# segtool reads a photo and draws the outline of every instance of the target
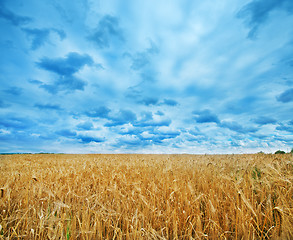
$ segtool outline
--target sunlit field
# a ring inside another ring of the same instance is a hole
[[[44,154],[40,155],[0,155],[0,239],[293,239],[293,158],[291,154],[218,155],[65,155]]]

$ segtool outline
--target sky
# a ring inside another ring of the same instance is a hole
[[[287,0],[123,0],[0,0],[0,153],[12,152],[97,153],[175,153],[208,154],[272,152],[279,150],[290,151],[293,145],[293,0]]]

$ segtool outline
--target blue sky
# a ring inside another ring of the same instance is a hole
[[[0,152],[41,152],[88,153],[235,153],[272,152],[278,149],[290,150],[293,145],[293,0],[204,0],[159,0],[140,1],[128,0],[123,1],[111,0],[0,0],[0,143]]]

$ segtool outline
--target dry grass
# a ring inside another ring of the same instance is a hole
[[[254,155],[208,155],[204,156],[188,155],[12,155],[0,156],[0,239],[237,239],[293,239],[293,162],[292,155],[275,155],[258,154]]]

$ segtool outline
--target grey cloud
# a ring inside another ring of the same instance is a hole
[[[216,116],[218,115],[213,114],[210,110],[206,109],[207,110],[199,111],[195,111],[191,112],[195,115],[194,119],[199,123],[210,123],[214,122],[215,123],[219,123],[220,121],[218,117]]]
[[[32,18],[24,16],[21,16],[14,13],[8,9],[3,5],[3,2],[0,2],[0,18],[4,19],[10,23],[15,26],[19,26],[28,24],[28,23],[32,22]]]
[[[112,127],[122,125],[129,123],[133,123],[137,120],[136,114],[129,110],[120,110],[120,112],[115,116],[109,117],[110,122],[106,123],[105,126],[108,127]]]
[[[255,123],[261,125],[271,124],[275,124],[277,121],[276,119],[264,116],[261,116],[253,120],[254,122]]]
[[[78,130],[79,129],[84,130],[89,130],[93,129],[93,124],[90,122],[84,122],[77,125]]]
[[[111,111],[110,109],[104,106],[100,106],[102,107],[99,107],[95,109],[90,110],[85,112],[85,116],[86,115],[90,117],[107,118],[109,118],[109,114]]]
[[[53,104],[38,104],[40,103],[34,105],[34,106],[39,109],[42,110],[62,110],[62,109],[59,105]]]
[[[23,117],[19,117],[13,116],[15,117],[6,116],[0,118],[0,126],[14,130],[22,130],[30,128],[36,125],[35,124],[31,119]]]
[[[178,105],[178,102],[172,99],[164,99],[164,100],[161,104],[163,105],[174,106]]]
[[[292,88],[290,89],[289,89],[285,91],[277,97],[277,100],[281,102],[285,103],[293,101],[293,88]]]
[[[63,58],[51,58],[51,59],[46,57],[42,58],[39,62],[36,63],[39,68],[55,73],[61,76],[70,76],[77,72],[86,65],[90,65],[89,66],[93,65],[94,61],[93,60],[89,55],[85,54],[80,54],[76,52],[70,52]]]
[[[74,52],[70,52],[63,58],[43,58],[38,62],[36,63],[38,67],[47,71],[57,74],[60,77],[52,83],[54,84],[44,84],[39,87],[44,89],[50,93],[54,94],[60,91],[65,91],[84,90],[84,87],[88,84],[84,81],[74,76],[75,72],[76,73],[86,65],[91,66],[95,63],[89,55],[85,54],[81,54]]]
[[[111,43],[114,39],[116,39],[120,41],[124,41],[123,32],[119,25],[119,22],[117,18],[110,15],[106,15],[99,21],[98,26],[94,32],[89,36],[88,35],[88,39],[96,44],[100,49],[109,48]]]
[[[244,127],[236,122],[234,121],[223,121],[218,125],[221,127],[229,129],[236,132],[245,134],[251,132],[256,132],[258,129],[254,127]]]
[[[241,8],[237,15],[238,18],[244,19],[245,25],[247,25],[250,29],[248,36],[248,38],[253,39],[255,38],[260,27],[262,25],[267,21],[271,12],[276,9],[285,11],[289,14],[293,14],[293,1],[291,0],[254,0],[252,1]]]
[[[18,96],[22,94],[23,89],[18,87],[11,87],[8,89],[4,90],[4,92],[15,96]]]
[[[51,32],[54,32],[58,34],[60,38],[60,40],[63,40],[66,36],[65,32],[62,30],[57,29],[53,28],[49,29],[42,29],[32,28],[34,29],[28,28],[22,28],[22,29],[29,38],[31,38],[31,49],[34,50],[38,49],[39,48],[45,44],[47,41],[48,43],[49,37]]]
[[[55,133],[61,136],[69,138],[75,137],[77,135],[76,132],[73,131],[69,129],[64,129],[60,130],[55,132]]]
[[[105,141],[105,139],[103,138],[89,136],[83,135],[78,135],[78,139],[80,139],[82,143],[89,143],[93,142],[100,143]]]

